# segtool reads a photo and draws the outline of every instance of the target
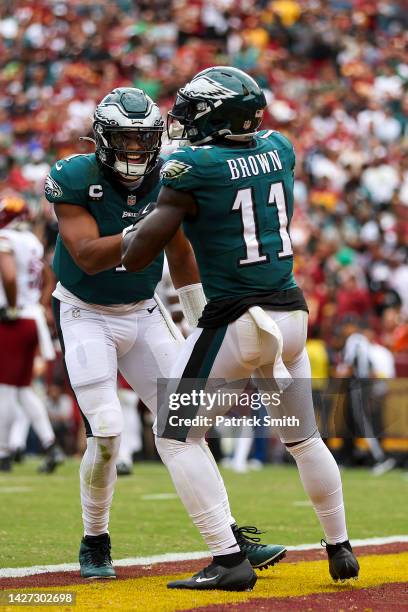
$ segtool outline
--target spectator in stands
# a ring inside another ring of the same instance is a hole
[[[297,156],[295,192],[298,207],[291,225],[291,237],[298,255],[296,272],[310,301],[311,316],[320,327],[321,336],[330,352],[333,325],[341,323],[341,317],[373,315],[372,323],[389,349],[397,356],[397,374],[407,370],[408,273],[407,256],[408,232],[408,74],[406,54],[407,11],[403,0],[354,0],[349,2],[318,0],[244,0],[198,0],[192,3],[187,0],[98,0],[97,4],[87,1],[10,0],[0,3],[0,195],[11,188],[23,194],[38,220],[37,228],[50,250],[55,239],[49,209],[41,197],[42,181],[50,162],[73,153],[92,151],[89,142],[77,140],[88,132],[95,101],[101,99],[109,87],[140,86],[152,94],[166,113],[177,89],[202,68],[216,64],[232,64],[247,70],[263,85],[269,108],[263,125],[284,132],[294,142]]]

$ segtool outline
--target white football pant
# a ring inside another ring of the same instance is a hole
[[[239,380],[234,390],[244,390],[251,375],[265,393],[276,390],[275,378],[280,350],[284,364],[293,380],[283,394],[281,404],[267,408],[277,418],[288,416],[296,417],[300,425],[291,427],[284,419],[277,429],[281,438],[296,461],[304,487],[314,506],[323,528],[328,543],[336,543],[347,539],[340,473],[332,455],[321,439],[317,429],[312,402],[310,365],[305,346],[307,331],[307,314],[301,310],[290,312],[265,311],[255,318],[249,311],[227,326],[214,329],[197,329],[187,338],[172,371],[168,389],[186,391],[189,379],[204,380],[204,390],[214,393],[232,388],[228,383]],[[216,474],[211,472],[211,463],[203,447],[203,437],[209,426],[186,427],[182,436],[178,427],[172,432],[169,418],[177,412],[167,410],[168,404],[167,400],[160,408],[156,425],[159,436],[156,441],[158,452],[169,470],[178,493],[196,524],[200,529],[213,554],[224,554],[231,545],[227,532],[220,527],[224,510],[223,497]],[[195,411],[190,406],[178,412],[191,417],[208,415],[207,406],[201,406]],[[235,403],[225,401],[211,412],[212,416],[225,414]],[[267,331],[268,325],[265,316],[272,322],[270,326],[274,332]],[[219,527],[215,538],[212,524]]]
[[[99,535],[108,531],[109,513],[116,477],[116,464],[119,456],[120,438],[123,431],[123,417],[117,390],[117,370],[119,369],[136,393],[155,416],[157,407],[157,379],[161,377],[167,379],[184,342],[171,331],[155,301],[151,299],[139,303],[137,309],[131,313],[118,315],[103,314],[95,310],[80,308],[55,300],[56,321],[70,382],[85,420],[88,438],[87,447],[80,467],[81,497],[85,535]],[[215,462],[212,458],[212,468],[221,489],[228,525],[234,523],[229,508],[227,493]]]

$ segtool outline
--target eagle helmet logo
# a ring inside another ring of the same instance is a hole
[[[238,93],[207,77],[199,77],[194,79],[181,89],[181,92],[193,98],[203,98],[215,100],[223,100],[232,98],[238,95]]]
[[[228,66],[215,66],[200,72],[188,83],[178,91],[173,107],[168,113],[167,130],[170,138],[176,140],[186,140],[195,145],[200,145],[221,139],[244,141],[251,140],[261,123],[266,101],[264,93],[253,78],[241,70]]]

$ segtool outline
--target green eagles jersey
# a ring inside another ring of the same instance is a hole
[[[159,189],[159,172],[162,161],[144,178],[140,186],[135,191],[130,191],[105,176],[97,162],[94,154],[71,156],[56,162],[46,180],[45,189],[46,198],[51,202],[77,205],[85,208],[96,220],[101,237],[118,234],[126,227],[130,225],[137,212],[150,202],[156,201]],[[79,298],[86,302],[104,305],[124,304],[152,298],[156,286],[162,277],[163,259],[162,254],[143,271],[135,273],[128,272],[121,266],[92,275],[84,273],[74,261],[58,235],[53,264],[54,271],[61,284]]]
[[[282,291],[296,287],[293,275],[293,254],[289,233],[289,226],[293,211],[293,191],[295,156],[292,144],[277,131],[265,130],[257,133],[253,145],[245,147],[236,142],[228,146],[211,145],[195,147],[188,146],[175,150],[161,169],[161,183],[173,189],[192,193],[196,199],[198,210],[197,217],[185,219],[184,230],[194,249],[199,268],[204,290],[208,299],[215,300],[274,291]]]

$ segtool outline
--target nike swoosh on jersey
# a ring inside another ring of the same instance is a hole
[[[147,311],[151,314],[157,307],[157,305],[156,305],[151,308],[147,308]]]
[[[217,578],[218,578],[218,573],[216,576],[208,578],[204,578],[198,577],[196,580],[197,583],[199,583],[214,580]]]
[[[62,164],[59,164],[57,161],[55,165],[55,166],[58,172],[59,171],[62,169]]]

